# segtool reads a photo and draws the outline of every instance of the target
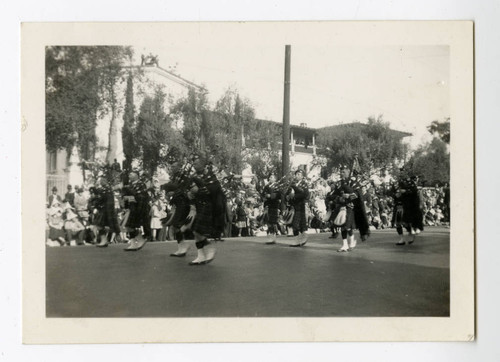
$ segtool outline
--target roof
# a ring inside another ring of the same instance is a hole
[[[363,127],[364,128],[368,127],[368,124],[357,122],[351,122],[353,123],[348,123],[317,128],[312,128],[303,126],[295,125],[290,125],[290,129],[296,131],[302,131],[300,130],[308,131],[315,134],[321,133],[322,131],[329,130],[334,130],[337,128],[359,128]],[[400,138],[408,137],[413,135],[412,133],[391,129],[390,130],[391,133]],[[269,120],[256,119],[256,121],[273,124],[281,128],[283,123]]]
[[[357,122],[353,122],[351,123],[341,124],[323,127],[317,129],[319,132],[327,130],[333,130],[343,128],[365,128],[369,126],[368,124],[364,123]],[[390,132],[396,136],[402,138],[408,137],[414,135],[411,133],[390,129]]]
[[[172,81],[188,88],[192,87],[199,91],[205,91],[207,90],[203,87],[185,79],[174,73],[163,68],[159,66],[153,66],[147,65],[145,66],[130,66],[125,68],[132,68],[151,71]]]
[[[309,131],[312,133],[317,133],[317,129],[303,126],[298,125],[290,124],[290,129],[293,130],[302,130]],[[259,119],[255,119],[255,121],[271,124],[281,128],[283,125],[283,123],[281,122],[277,122],[269,120]]]

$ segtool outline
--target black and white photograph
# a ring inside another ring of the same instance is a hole
[[[36,311],[25,312],[45,322],[90,329],[75,321],[137,325],[163,323],[173,328],[155,338],[117,333],[110,342],[243,341],[428,340],[469,340],[474,338],[474,303],[473,254],[473,162],[472,133],[472,24],[468,22],[265,23],[87,24],[24,24],[24,42],[37,44],[23,55],[37,70],[36,78],[26,69],[25,81],[36,85],[29,95],[36,110],[23,112],[23,126],[35,133],[44,149],[37,149],[35,170],[44,178],[32,178],[22,186],[40,194],[28,200],[38,218],[30,229],[31,238],[23,245],[33,256],[24,260],[25,280],[36,283]],[[236,331],[189,336],[190,328],[198,331],[234,321]],[[328,324],[354,327],[366,323],[365,332],[329,331]],[[75,332],[53,337],[55,342],[70,343],[84,341]],[[50,342],[50,333],[41,338],[41,329],[28,340]],[[34,171],[23,165],[23,182]],[[310,335],[301,324],[317,323]],[[38,264],[28,264],[36,252]],[[408,326],[405,333],[393,326]],[[251,325],[246,332],[238,323]],[[431,333],[426,327],[437,322]],[[388,329],[387,334],[372,332]]]

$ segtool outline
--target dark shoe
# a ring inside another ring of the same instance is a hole
[[[299,247],[303,245],[301,244],[291,244],[288,246],[293,247]]]
[[[407,244],[404,242],[399,242],[395,244],[395,245],[399,246]]]
[[[108,243],[101,243],[103,244],[99,243],[101,244],[96,244],[96,247],[101,248],[103,248],[108,247]]]
[[[277,243],[274,241],[270,241],[265,243],[267,245],[272,245]]]

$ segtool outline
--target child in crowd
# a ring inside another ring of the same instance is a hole
[[[151,232],[152,241],[156,241],[157,239],[157,235],[162,228],[162,224],[161,219],[165,217],[165,215],[164,206],[159,198],[152,202],[150,211],[151,221],[150,225],[152,234]]]

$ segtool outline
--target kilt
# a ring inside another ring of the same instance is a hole
[[[149,220],[150,220],[149,216],[150,208],[148,203],[149,195],[148,197],[146,186],[142,182],[138,182],[131,185],[124,187],[122,191],[124,196],[133,196],[134,201],[136,202],[128,201],[125,202],[125,207],[129,209],[130,211],[128,219],[126,223],[126,227],[132,229],[143,227],[146,229],[149,229]]]
[[[279,219],[279,208],[273,208],[269,207],[267,212],[268,214],[268,224],[277,224]]]
[[[207,200],[197,200],[196,205],[196,216],[193,223],[192,227],[192,231],[206,236],[210,236],[214,232],[213,217],[213,208],[211,203]]]
[[[402,205],[397,205],[396,207],[395,205],[393,216],[393,224],[396,226],[402,226],[405,221],[404,220],[404,210]]]
[[[130,213],[126,225],[126,227],[134,229],[148,224],[149,218],[149,206],[145,198],[138,199],[140,198],[136,197],[137,203],[129,203],[129,207]]]
[[[101,228],[108,227],[115,232],[120,232],[120,228],[117,217],[114,200],[114,196],[112,192],[108,190],[99,195],[99,205],[97,214],[94,217],[94,225],[95,225]]]
[[[346,220],[345,224],[341,226],[341,230],[352,230],[356,229],[355,213],[353,209],[349,207],[346,207]]]
[[[295,211],[293,219],[292,224],[293,229],[302,232],[306,231],[308,229],[307,224],[307,217],[304,203],[299,203],[295,205],[294,206]]]
[[[423,230],[423,215],[419,204],[418,195],[408,195],[403,198],[403,207],[404,211],[402,221],[407,224],[411,224],[412,226]]]
[[[179,229],[184,223],[188,215],[190,210],[190,206],[188,198],[184,194],[174,195],[174,196],[171,202],[175,207],[175,213],[173,217],[171,225]]]

